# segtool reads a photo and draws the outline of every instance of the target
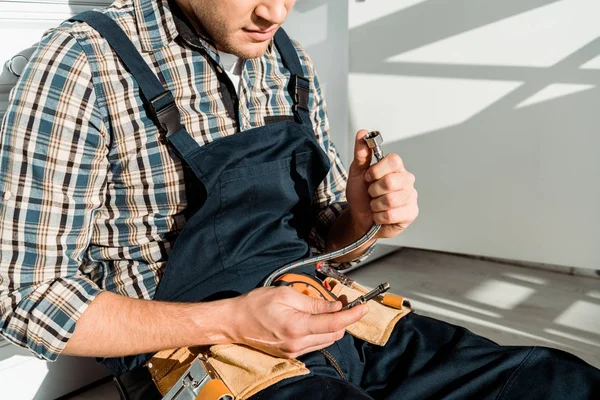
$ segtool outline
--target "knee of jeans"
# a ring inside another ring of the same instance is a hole
[[[528,369],[537,368],[543,370],[551,369],[555,371],[562,371],[563,373],[576,372],[582,368],[585,369],[589,366],[581,359],[574,355],[558,349],[546,347],[535,347],[533,351],[526,361]]]
[[[554,348],[544,347],[535,347],[529,358],[530,363],[535,364],[541,364],[546,365],[558,363],[564,362],[565,358],[569,358],[571,355],[563,351]]]

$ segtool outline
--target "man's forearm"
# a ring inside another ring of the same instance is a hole
[[[339,249],[355,241],[367,232],[368,228],[359,228],[353,223],[349,208],[346,208],[338,217],[329,233],[326,246],[326,250],[327,252]],[[336,262],[347,262],[357,258],[366,252],[373,243],[375,243],[376,239],[372,239],[365,244],[365,245],[342,257],[335,259]]]
[[[185,346],[229,343],[228,330],[229,323],[227,318],[231,315],[230,304],[228,300],[203,303],[174,303],[134,299],[103,291],[91,303],[77,322],[74,333],[68,342],[63,354],[94,357],[111,357],[138,354]]]

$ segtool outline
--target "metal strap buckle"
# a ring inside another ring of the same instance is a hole
[[[297,112],[298,107],[299,108],[309,112],[308,102],[309,104],[310,82],[308,79],[303,76],[297,75],[293,75],[290,84],[291,84],[294,104],[293,107],[293,111]]]
[[[195,400],[206,384],[217,376],[216,372],[212,368],[211,366],[200,357],[198,356],[190,366],[161,400]],[[234,400],[233,396],[229,394],[225,394],[214,400]]]
[[[168,137],[182,129],[179,111],[173,99],[165,106],[157,110],[157,103],[162,100],[163,100],[168,96],[172,96],[169,91],[166,91],[161,94],[148,101],[152,112],[155,115],[159,125],[159,130],[167,137]]]

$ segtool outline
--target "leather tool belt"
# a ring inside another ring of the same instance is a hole
[[[154,382],[165,400],[243,400],[284,379],[308,374],[310,372],[302,362],[294,359],[286,359],[273,356],[243,345],[233,344],[205,347],[185,347],[156,353],[146,364]],[[381,346],[385,345],[398,321],[413,310],[401,303],[393,307],[380,303],[376,298],[368,302],[369,312],[359,321],[349,326],[346,331],[355,337],[375,345]],[[369,291],[355,282],[347,286],[332,278],[326,278],[325,283],[331,288],[331,292],[338,297],[345,295],[350,302]]]

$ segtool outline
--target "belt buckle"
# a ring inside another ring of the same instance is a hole
[[[205,387],[206,384],[219,376],[205,359],[198,356],[185,372],[165,395],[161,400],[195,400],[199,394]],[[229,394],[222,394],[214,398],[214,400],[234,400],[233,396]]]

